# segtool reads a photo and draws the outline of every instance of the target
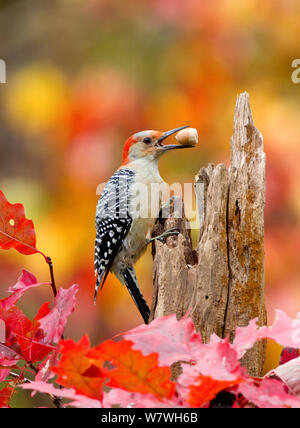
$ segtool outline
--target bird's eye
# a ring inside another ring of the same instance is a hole
[[[152,140],[150,137],[145,137],[143,140],[144,143],[149,144],[153,141]]]

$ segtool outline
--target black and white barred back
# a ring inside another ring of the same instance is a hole
[[[128,198],[130,185],[133,183],[135,174],[133,170],[124,168],[119,170],[114,173],[107,183],[101,196],[99,199],[96,211],[96,231],[95,254],[95,273],[97,277],[95,295],[95,299],[100,285],[100,283],[102,288],[116,256],[122,245],[122,243],[129,231],[133,219],[129,216],[129,202]]]
[[[98,202],[96,213],[96,231],[95,254],[95,273],[97,277],[95,291],[95,300],[100,284],[102,288],[109,272],[111,269],[118,253],[122,248],[123,242],[127,235],[132,224],[132,219],[129,212],[129,203],[130,187],[134,181],[135,175],[135,171],[124,168],[117,171],[109,180]],[[126,285],[129,292],[141,314],[146,324],[148,323],[150,310],[139,288],[136,277],[134,267],[124,264],[121,269],[122,282]]]

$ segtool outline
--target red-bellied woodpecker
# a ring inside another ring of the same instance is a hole
[[[152,228],[159,212],[161,200],[157,207],[158,212],[151,216],[131,215],[137,212],[135,204],[134,185],[138,183],[145,186],[145,190],[150,192],[151,183],[163,184],[158,168],[158,161],[162,154],[174,149],[191,147],[188,145],[163,145],[162,142],[169,137],[187,126],[174,129],[165,133],[157,131],[142,131],[131,136],[126,142],[124,146],[122,165],[112,176],[107,183],[98,202],[96,213],[95,271],[96,277],[95,300],[100,284],[102,288],[109,272],[110,271],[115,274],[122,284],[126,285],[146,324],[149,318],[150,310],[139,288],[134,268],[134,264],[144,252],[150,240]]]

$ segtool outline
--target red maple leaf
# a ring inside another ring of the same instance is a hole
[[[151,394],[160,399],[165,398],[169,399],[174,395],[175,389],[175,383],[170,380],[172,370],[168,367],[159,367],[158,353],[153,353],[145,357],[140,350],[132,350],[133,342],[125,340],[115,342],[109,339],[93,349],[88,353],[88,357],[95,359],[94,365],[98,365],[100,361],[102,364],[106,361],[110,362],[115,368],[106,370],[106,374],[109,379],[108,386],[120,388],[132,392],[138,392],[144,394]]]
[[[14,305],[7,309],[3,307],[0,300],[0,318],[5,322],[6,328],[6,346],[16,352],[22,358],[26,361],[35,362],[40,361],[52,351],[54,348],[43,340],[45,335],[42,329],[40,328],[38,319],[31,320],[25,316],[23,312],[19,308]]]
[[[300,408],[300,399],[296,395],[288,394],[286,385],[280,379],[265,378],[261,379],[253,379],[250,381],[242,383],[238,386],[236,392],[242,394],[243,397],[251,403],[260,408]]]
[[[11,294],[11,295],[1,300],[1,304],[3,308],[7,309],[16,303],[25,292],[30,289],[30,288],[39,286],[41,284],[37,282],[37,280],[35,276],[29,272],[23,269],[21,275],[18,279],[17,283],[13,286],[8,289],[8,290]]]
[[[34,319],[38,321],[39,320],[47,315],[51,310],[49,306],[50,304],[50,302],[44,302],[39,309],[37,314]]]
[[[66,289],[60,288],[55,298],[55,305],[53,309],[47,313],[42,318],[39,313],[39,320],[40,326],[45,333],[45,339],[47,343],[52,342],[58,343],[63,333],[67,320],[69,316],[73,311],[75,306],[75,296],[79,288],[77,284],[75,284],[70,287]]]
[[[196,380],[195,384],[189,386],[190,394],[189,392],[188,402],[191,407],[198,408],[209,402],[214,399],[219,392],[229,387],[234,386],[243,380],[239,379],[234,381],[226,381],[213,379],[212,377],[208,376],[199,375],[199,376]]]
[[[297,349],[300,348],[300,311],[297,315],[295,319],[292,319],[286,314],[282,310],[276,309],[275,314],[275,319],[272,326],[259,326],[257,323],[257,318],[250,321],[248,326],[236,328],[235,338],[232,344],[237,351],[240,359],[244,355],[246,351],[252,347],[256,341],[267,338],[275,341],[279,344],[283,346]]]
[[[122,334],[124,338],[133,342],[133,348],[142,351],[145,356],[153,352],[153,349],[159,349],[159,363],[163,366],[168,366],[177,361],[189,361],[197,358],[197,350],[202,343],[200,334],[195,330],[193,322],[188,313],[178,321],[175,314],[170,315],[154,319],[149,325],[141,325],[129,331]]]
[[[54,350],[48,355],[40,365],[39,363],[38,372],[35,377],[35,381],[38,382],[43,381],[41,382],[46,382],[53,377],[54,377],[54,373],[50,370],[50,367],[56,365],[58,362],[58,353],[57,349]]]
[[[33,274],[23,270],[22,274],[18,280],[17,284],[9,289],[12,294],[8,297],[0,300],[0,319],[4,320],[6,331],[6,349],[10,349],[17,353],[19,357],[24,359],[33,363],[41,360],[53,350],[52,341],[58,342],[62,335],[69,315],[74,310],[75,302],[75,296],[78,290],[78,286],[74,285],[66,289],[60,288],[56,296],[54,308],[51,310],[48,302],[43,303],[34,319],[30,320],[24,314],[15,304],[20,297],[28,290],[33,287],[40,285]],[[4,355],[8,358],[7,351]]]
[[[0,249],[7,249],[14,248],[22,254],[29,255],[39,252],[36,248],[36,237],[33,222],[25,217],[24,208],[22,204],[10,204],[7,200],[3,192],[0,189]]]
[[[80,394],[84,394],[96,399],[101,400],[103,396],[102,389],[103,383],[108,379],[107,386],[119,388],[129,391],[136,392],[143,394],[151,394],[159,399],[170,398],[174,395],[175,387],[175,383],[170,381],[171,371],[169,367],[158,367],[158,353],[153,353],[145,357],[141,352],[132,349],[132,342],[124,340],[117,342],[110,340],[106,341],[94,348],[90,349],[88,337],[85,336],[77,343],[70,340],[61,341],[60,350],[62,356],[58,365],[52,368],[53,372],[59,375],[57,381],[61,385],[74,388]]]
[[[90,349],[90,343],[86,334],[81,340],[77,343],[70,339],[61,341],[60,344],[61,359],[56,367],[52,367],[52,371],[58,375],[57,382],[64,386],[74,388],[77,393],[86,395],[92,398],[95,398],[99,400],[102,398],[102,387],[106,378],[105,374],[98,370],[98,373],[90,373],[89,370],[94,361],[87,357],[87,355]]]

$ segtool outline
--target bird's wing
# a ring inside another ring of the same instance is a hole
[[[96,298],[100,283],[102,288],[116,256],[122,245],[123,241],[128,233],[133,219],[129,216],[129,189],[134,179],[134,171],[127,169],[120,169],[110,179],[105,187],[97,205],[96,216],[96,230],[95,253],[95,273],[97,277],[95,293]]]

